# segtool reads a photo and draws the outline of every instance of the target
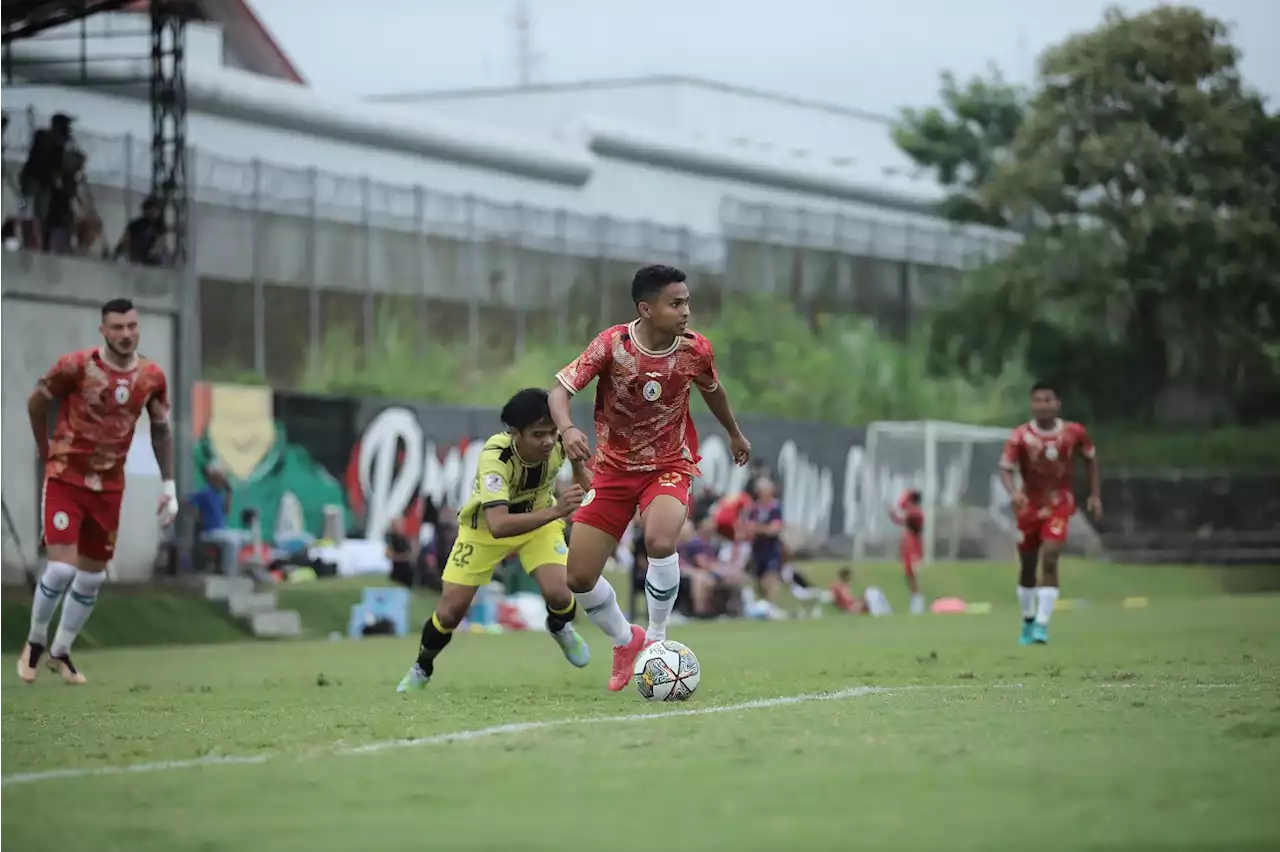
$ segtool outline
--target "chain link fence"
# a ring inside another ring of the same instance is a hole
[[[735,294],[764,293],[787,299],[804,311],[867,314],[893,333],[905,333],[917,308],[956,283],[961,270],[1008,250],[1010,235],[873,210],[856,217],[724,199],[720,235],[654,223],[502,202],[274,163],[265,158],[243,162],[196,150],[190,152],[191,235],[188,252],[200,280],[199,349],[204,374],[228,378],[256,375],[283,389],[294,385],[309,359],[334,342],[359,360],[375,350],[391,326],[426,350],[430,344],[467,345],[476,357],[505,363],[543,342],[583,338],[594,329],[633,316],[626,289],[636,266],[659,261],[683,266],[693,275],[696,313],[705,321]],[[129,221],[137,215],[150,186],[150,145],[145,136],[108,136],[78,131],[75,142],[87,156],[80,208],[95,211],[104,224],[101,242],[80,251],[107,254]],[[30,111],[10,122],[4,139],[5,217],[12,216],[20,203],[17,179],[33,132],[45,119]]]

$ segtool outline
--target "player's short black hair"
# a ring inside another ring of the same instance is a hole
[[[631,294],[634,303],[638,305],[655,297],[669,284],[686,282],[687,276],[685,272],[675,267],[666,265],[651,265],[641,268],[636,272],[631,285]]]
[[[541,388],[527,388],[517,392],[503,407],[500,413],[501,422],[509,428],[521,431],[543,421],[551,421],[551,416],[548,399],[548,392]]]
[[[907,493],[908,502],[919,505],[922,501],[922,495],[920,491],[912,489]]]
[[[108,301],[103,304],[101,310],[102,318],[111,313],[126,313],[134,309],[135,307],[132,301],[126,298],[116,298]]]
[[[1030,395],[1040,391],[1048,391],[1054,394],[1055,397],[1059,396],[1057,387],[1054,382],[1046,380],[1041,380],[1034,383],[1031,388]]]
[[[838,573],[838,577],[843,580],[847,580],[851,578],[852,572],[849,567],[846,566],[839,569]]]

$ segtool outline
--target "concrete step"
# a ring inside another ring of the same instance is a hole
[[[277,608],[277,595],[273,592],[250,592],[252,593],[233,595],[227,599],[230,614],[237,617],[243,617],[263,613],[274,612]]]
[[[300,614],[294,610],[275,610],[277,611],[256,613],[250,616],[250,627],[254,635],[259,638],[276,638],[295,637],[301,635],[301,621]]]
[[[254,593],[254,583],[252,579],[247,577],[207,576],[204,580],[204,596],[207,600],[222,601],[228,600],[234,596],[246,595]]]

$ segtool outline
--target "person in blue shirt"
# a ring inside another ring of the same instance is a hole
[[[755,484],[755,500],[751,513],[754,534],[752,546],[752,569],[757,581],[761,597],[771,603],[782,581],[783,557],[783,520],[781,506],[774,483],[766,477],[760,477]]]
[[[228,479],[217,463],[209,463],[203,470],[205,485],[187,495],[185,502],[198,512],[197,537],[199,541],[213,543],[218,546],[220,557],[220,569],[229,574],[234,571],[237,552],[247,538],[247,532],[229,527],[228,518],[232,495],[232,490]]]

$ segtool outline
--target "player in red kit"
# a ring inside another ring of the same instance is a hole
[[[1060,400],[1053,384],[1041,382],[1032,387],[1030,404],[1033,420],[1016,428],[1006,443],[1000,464],[1002,482],[1010,495],[1018,527],[1020,571],[1018,597],[1024,621],[1019,644],[1047,644],[1048,624],[1059,595],[1059,558],[1076,505],[1072,484],[1076,457],[1083,458],[1088,472],[1089,490],[1086,507],[1095,519],[1101,519],[1100,479],[1094,444],[1084,426],[1059,418]],[[1037,561],[1041,570],[1037,588]],[[1015,482],[1014,473],[1019,473],[1021,482]]]
[[[48,666],[71,685],[87,682],[71,661],[70,650],[93,610],[115,543],[125,479],[124,465],[138,420],[144,409],[149,414],[152,443],[164,483],[158,511],[163,524],[171,523],[179,508],[172,471],[172,435],[169,420],[170,407],[166,378],[159,365],[138,354],[139,316],[129,299],[115,299],[101,307],[104,346],[63,355],[39,381],[27,404],[39,458],[45,462],[43,493],[43,528],[48,562],[35,592],[28,640],[18,661],[18,674],[26,683],[36,680],[39,662],[48,648]],[[63,592],[67,592],[53,646],[48,646],[48,629]],[[49,438],[48,415],[56,403],[58,411],[53,437]]]
[[[912,614],[924,613],[924,598],[920,591],[917,574],[917,569],[923,557],[922,533],[925,520],[921,506],[922,498],[921,492],[911,488],[903,494],[895,507],[890,509],[890,517],[893,522],[903,528],[900,544],[900,554],[908,586],[912,596],[910,607]]]
[[[575,515],[567,562],[569,585],[589,619],[615,642],[610,691],[622,690],[631,679],[634,659],[649,642],[665,639],[667,621],[674,607],[681,573],[675,545],[687,516],[693,477],[699,476],[697,436],[689,409],[690,392],[695,385],[728,434],[735,463],[743,466],[749,460],[750,444],[740,431],[716,374],[711,343],[689,329],[690,297],[684,272],[666,265],[640,268],[631,283],[638,319],[602,331],[579,357],[557,374],[558,385],[550,391],[550,409],[570,459],[585,460],[591,455],[587,435],[573,424],[569,400],[598,377],[594,409],[596,449],[592,486]],[[615,591],[601,573],[638,508],[648,560],[645,588],[649,622],[648,631],[629,624],[618,605]]]

